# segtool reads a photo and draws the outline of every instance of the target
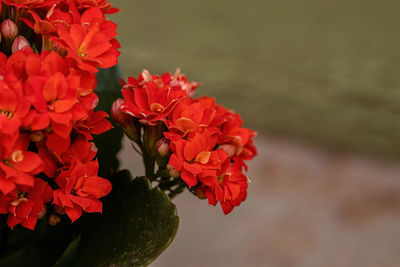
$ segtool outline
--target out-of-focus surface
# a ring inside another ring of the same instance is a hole
[[[217,101],[225,104],[243,114],[246,124],[259,131],[294,137],[337,150],[347,150],[391,157],[400,157],[400,74],[400,37],[398,33],[400,2],[393,0],[339,0],[335,1],[305,0],[301,1],[261,0],[240,1],[236,0],[206,0],[198,1],[176,0],[129,1],[125,0],[114,0],[114,5],[121,7],[121,12],[112,18],[119,24],[119,39],[122,45],[121,65],[124,75],[137,75],[145,67],[155,73],[172,72],[179,66],[191,79],[205,82],[196,95],[206,94],[217,97]]]
[[[196,95],[214,95],[218,101],[242,114],[247,127],[255,128],[260,134],[256,141],[260,154],[250,165],[248,175],[251,180],[248,199],[228,216],[224,216],[219,208],[214,208],[186,192],[175,199],[180,217],[180,225],[175,241],[151,266],[206,266],[337,267],[398,267],[400,260],[400,166],[397,162],[400,157],[400,38],[398,32],[400,3],[393,0],[380,1],[344,0],[332,1],[310,0],[301,1],[253,0],[245,2],[236,0],[202,1],[168,0],[138,1],[114,0],[114,5],[120,7],[122,11],[113,18],[118,23],[122,52],[120,60],[123,74],[136,76],[144,67],[155,73],[172,72],[179,66],[190,79],[205,82]],[[121,155],[122,167],[130,169],[136,175],[141,175],[138,159],[127,141]],[[383,158],[390,158],[392,163],[383,162]]]
[[[400,260],[400,166],[376,161],[358,156],[326,153],[287,141],[270,138],[258,138],[257,143],[260,149],[260,155],[249,166],[249,176],[252,180],[249,189],[248,199],[228,216],[224,216],[220,208],[209,207],[206,200],[200,200],[186,191],[174,200],[177,206],[180,217],[180,224],[176,238],[171,245],[152,265],[157,267],[196,266],[256,266],[289,267],[398,267]],[[121,155],[122,167],[129,168],[135,173],[142,174],[140,163],[137,157],[133,156],[128,141]]]

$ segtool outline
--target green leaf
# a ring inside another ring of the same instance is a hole
[[[97,157],[99,161],[100,168],[99,172],[100,176],[106,176],[112,170],[118,169],[119,163],[116,156],[121,147],[121,143],[123,132],[121,128],[114,125],[114,128],[103,134],[95,136],[95,143],[98,149]],[[121,76],[118,66],[107,69],[100,69],[97,75],[98,83],[97,87],[95,91],[99,97],[99,104],[96,110],[102,110],[110,114],[111,107],[113,103],[120,95],[121,84],[120,80]]]
[[[76,258],[79,252],[79,248],[81,240],[81,236],[79,235],[72,241],[62,255],[53,266],[54,267],[68,267],[73,265],[71,264],[74,264]]]
[[[152,188],[148,178],[144,177],[140,177],[132,180],[130,173],[127,171],[120,171],[112,178],[113,190],[109,197],[104,201],[103,215],[88,217],[83,228],[81,244],[76,262],[74,266],[146,266],[156,259],[168,246],[172,241],[175,236],[179,222],[179,218],[175,206],[164,192],[157,188]]]

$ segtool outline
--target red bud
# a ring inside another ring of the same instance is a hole
[[[35,131],[31,133],[30,136],[30,140],[33,142],[40,142],[43,138],[44,135],[42,131]]]
[[[237,147],[230,144],[223,144],[218,147],[222,149],[230,156],[228,157],[232,157],[236,155],[237,151]]]
[[[111,110],[111,116],[113,120],[117,123],[121,125],[124,125],[127,120],[128,122],[130,115],[126,114],[121,111],[120,112],[120,107],[124,104],[124,100],[120,98],[118,98],[113,104]]]
[[[142,73],[141,73],[139,78],[145,82],[148,82],[152,81],[152,77],[151,73],[147,70],[143,70]]]
[[[167,168],[169,172],[169,176],[173,178],[178,178],[180,175],[180,173],[172,166],[168,164],[167,167]]]
[[[4,21],[3,22],[1,25],[1,32],[2,36],[6,39],[11,39],[15,38],[16,35],[17,37],[18,32],[18,28],[17,26],[12,20],[8,19]]]
[[[135,122],[135,118],[132,116],[123,112],[120,110],[121,106],[125,103],[123,99],[119,98],[113,103],[111,110],[111,116],[114,121],[122,126],[126,134],[130,139],[134,141],[139,141],[138,130]]]
[[[12,45],[12,53],[14,53],[20,50],[21,50],[26,47],[29,46],[29,42],[22,36],[20,35],[15,38]]]
[[[48,221],[49,225],[54,226],[55,226],[61,222],[61,221],[60,217],[54,214],[51,214],[49,217]]]
[[[203,186],[198,186],[196,187],[192,190],[191,191],[200,199],[205,199],[207,198],[205,194],[205,191]]]
[[[165,157],[168,156],[169,152],[170,152],[170,148],[168,143],[166,139],[165,138],[161,138],[161,139],[157,141],[156,146],[156,150],[161,157]]]

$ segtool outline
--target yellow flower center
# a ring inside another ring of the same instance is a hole
[[[1,110],[0,108],[0,115],[2,114],[6,116],[8,118],[6,119],[11,119],[13,117],[13,113],[11,111],[5,110]]]

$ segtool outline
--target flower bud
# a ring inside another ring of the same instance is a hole
[[[125,113],[120,110],[121,106],[124,104],[124,100],[120,98],[118,98],[113,104],[111,110],[111,116],[114,121],[119,124],[122,125],[127,124],[125,123],[129,121],[129,117],[131,117],[131,116]]]
[[[172,166],[168,164],[167,167],[167,168],[169,172],[169,176],[173,178],[178,178],[180,175],[180,173]]]
[[[135,119],[134,117],[121,111],[120,109],[123,104],[124,104],[124,100],[120,98],[118,98],[113,104],[111,110],[111,116],[114,121],[122,126],[126,134],[130,139],[134,141],[138,141],[139,139],[138,132],[138,128],[136,124]]]
[[[26,47],[29,46],[29,42],[22,36],[20,35],[15,38],[12,45],[12,53],[14,53],[20,50],[21,50]]]
[[[200,199],[205,199],[207,198],[205,192],[205,190],[203,186],[198,186],[196,187],[192,189],[191,188],[192,193],[198,197]]]
[[[170,149],[169,145],[166,138],[162,138],[158,140],[156,144],[156,150],[161,157],[165,157],[169,155]]]
[[[17,37],[18,32],[18,28],[16,24],[11,20],[9,19],[5,19],[1,25],[1,33],[5,40],[6,39],[11,39],[15,38],[16,35]]]
[[[48,221],[49,225],[54,226],[58,225],[57,224],[61,222],[61,221],[60,217],[54,214],[51,214],[49,217]]]
[[[144,69],[141,74],[140,73],[139,79],[145,81],[143,82],[148,82],[152,81],[152,76],[150,72],[148,70]]]
[[[42,131],[35,131],[31,133],[30,134],[29,136],[31,141],[34,142],[39,142],[43,139],[44,135]]]
[[[218,147],[218,148],[223,149],[228,154],[230,158],[236,155],[237,151],[237,150],[236,146],[234,146],[230,144],[223,144]]]
[[[46,205],[43,205],[42,210],[38,213],[37,217],[38,215],[38,219],[42,219],[46,214],[47,210]]]
[[[55,211],[58,215],[65,215],[66,213],[64,208],[60,207],[58,208],[56,208]]]

